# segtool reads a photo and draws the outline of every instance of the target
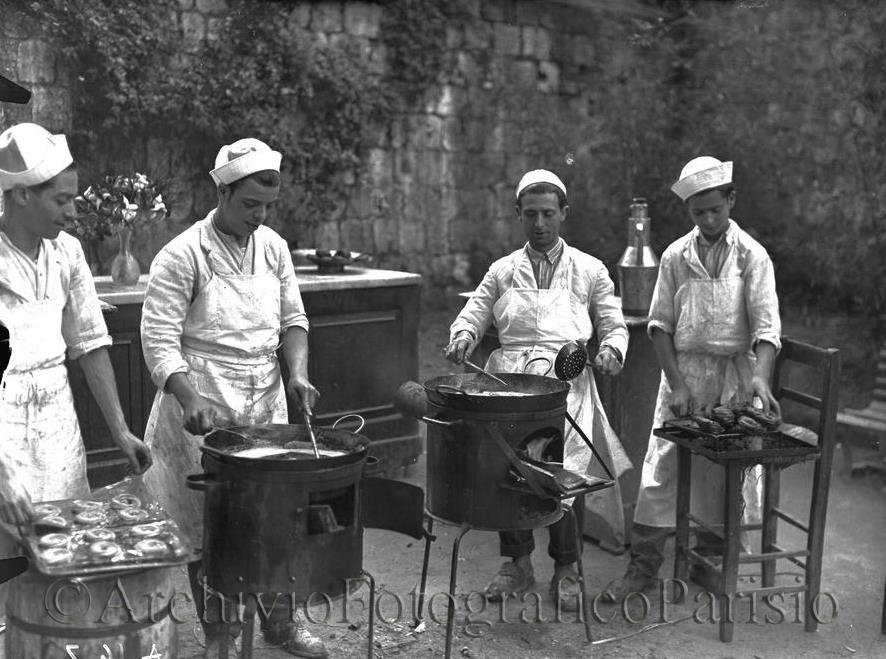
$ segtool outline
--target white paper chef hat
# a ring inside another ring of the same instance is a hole
[[[709,156],[702,156],[689,161],[682,169],[679,180],[671,186],[671,190],[684,201],[696,194],[703,191],[721,186],[732,182],[733,161],[724,162]]]
[[[53,178],[73,163],[73,159],[69,150],[66,138],[62,133],[54,135],[41,126],[31,123],[20,123],[9,128],[0,135],[0,190],[8,190],[18,186],[29,187],[43,183]]]
[[[260,171],[271,170],[279,172],[282,156],[280,152],[272,150],[268,145],[261,141],[253,138],[244,138],[233,143],[222,147],[219,151],[215,161],[215,168],[210,173],[217,186],[223,184],[230,184],[249,175]]]
[[[527,172],[520,180],[517,186],[515,197],[519,198],[520,194],[525,188],[538,183],[548,183],[557,187],[563,191],[566,196],[566,187],[560,178],[552,172],[542,169],[538,169]]]

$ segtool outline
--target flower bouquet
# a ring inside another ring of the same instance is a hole
[[[72,222],[71,231],[84,241],[100,241],[114,232],[118,234],[120,241],[120,251],[111,263],[111,275],[115,282],[131,284],[137,282],[140,271],[138,263],[129,250],[132,230],[148,226],[162,220],[169,214],[158,185],[143,174],[136,172],[133,176],[121,175],[109,175],[104,177],[100,183],[90,186],[75,198],[76,216]]]
[[[134,229],[160,221],[167,216],[168,211],[157,184],[153,182],[144,174],[136,172],[134,176],[106,176],[100,184],[90,186],[79,196],[74,199],[77,209],[77,221],[84,225],[85,229],[101,236],[110,235],[110,230],[123,228]]]

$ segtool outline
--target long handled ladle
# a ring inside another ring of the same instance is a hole
[[[310,415],[304,407],[303,409],[303,418],[308,431],[312,446],[315,458],[320,458],[320,454],[317,443],[314,431],[310,419]]]
[[[570,380],[576,377],[583,371],[587,364],[588,353],[578,342],[570,342],[563,346],[558,353],[554,363],[555,374],[559,380]],[[615,480],[611,470],[585,433],[567,410],[565,414],[567,420],[590,449],[600,463],[610,480]],[[549,373],[551,368],[550,359],[546,357],[537,357],[527,362],[526,366],[535,361],[547,361]]]
[[[473,369],[485,375],[506,387],[510,386],[507,382],[493,374],[489,372],[485,369],[474,363],[466,359],[465,358],[464,363]]]
[[[554,361],[554,372],[558,379],[567,381],[578,377],[590,363],[587,349],[576,341],[570,341],[561,347]]]

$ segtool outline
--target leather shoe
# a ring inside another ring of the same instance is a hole
[[[640,593],[648,593],[653,590],[657,582],[657,578],[640,572],[629,569],[622,578],[611,581],[605,588],[600,599],[604,602],[613,604],[622,602],[628,594],[633,592]]]
[[[273,645],[278,645],[291,655],[308,659],[324,659],[328,656],[326,648],[320,638],[310,632],[303,623],[291,623],[286,628],[286,638],[280,642],[266,629],[264,634],[265,640]]]
[[[486,587],[484,592],[488,600],[493,602],[501,601],[504,593],[518,595],[524,593],[534,585],[535,581],[531,569],[527,571],[522,568],[515,562],[507,560],[502,566],[497,574]]]

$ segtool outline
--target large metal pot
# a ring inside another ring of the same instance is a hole
[[[565,405],[570,386],[568,382],[537,375],[517,373],[495,373],[495,375],[507,383],[507,387],[482,374],[470,374],[466,373],[437,377],[423,383],[428,402],[440,408],[459,411],[496,413],[509,412],[523,413],[546,410]]]
[[[244,457],[236,454],[246,449],[291,447],[304,450],[310,448],[310,434],[307,426],[291,424],[256,424],[256,425],[225,428],[216,430],[206,436],[201,450],[227,464],[238,465],[245,468],[275,471],[312,471],[347,465],[365,461],[370,440],[363,435],[333,427],[315,427],[315,433],[318,446],[341,454],[332,456],[323,454],[319,459],[305,452],[297,459],[274,457]]]
[[[528,486],[531,478],[521,483],[513,474],[525,474],[525,466],[516,455],[530,441],[540,437],[562,450],[569,383],[537,375],[497,373],[509,384],[508,388],[479,373],[438,377],[425,382],[422,389],[415,383],[404,383],[395,400],[401,410],[419,417],[428,424],[427,447],[427,510],[434,517],[451,524],[465,524],[484,530],[528,529],[549,526],[562,516],[559,500]]]
[[[340,456],[303,459],[245,458],[230,454],[248,446],[282,446],[293,441],[302,441],[309,434],[304,426],[273,424],[227,429],[214,432],[206,438],[203,461],[204,473],[188,477],[188,487],[205,492],[203,555],[207,585],[230,596],[239,593],[284,593],[288,603],[305,602],[313,592],[336,597],[346,592],[347,580],[360,577],[362,570],[362,527],[360,523],[359,483],[367,462],[368,439],[351,431],[315,428],[320,448],[351,449]]]

